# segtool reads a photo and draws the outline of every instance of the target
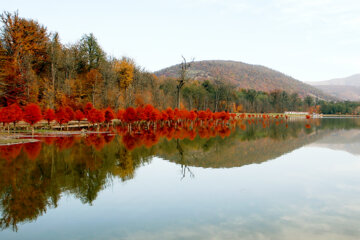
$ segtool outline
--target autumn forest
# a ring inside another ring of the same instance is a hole
[[[73,111],[73,120],[82,118],[81,114],[85,114],[85,106],[90,104],[96,109],[111,109],[115,112],[119,109],[125,109],[129,107],[143,107],[148,103],[160,111],[170,108],[201,110],[209,109],[215,112],[283,112],[288,110],[301,111],[316,111],[326,113],[339,113],[348,114],[357,113],[358,104],[349,102],[328,102],[309,96],[302,98],[296,93],[289,94],[281,90],[265,92],[248,89],[239,89],[230,84],[216,80],[197,81],[189,78],[186,73],[187,68],[191,68],[191,63],[182,62],[183,69],[178,78],[158,76],[145,70],[136,64],[134,60],[124,57],[120,59],[108,56],[103,50],[93,34],[84,34],[78,42],[72,44],[62,45],[59,34],[48,31],[46,27],[34,20],[22,18],[17,12],[13,13],[5,12],[1,14],[0,75],[0,105],[4,107],[13,106],[5,111],[16,112],[31,103],[29,112],[37,106],[50,121],[55,119],[52,112]],[[9,121],[16,123],[19,119]]]

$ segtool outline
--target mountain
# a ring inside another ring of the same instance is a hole
[[[338,78],[324,81],[314,82],[308,82],[308,85],[309,84],[323,91],[323,92],[333,96],[340,99],[345,100],[356,101],[360,101],[360,74],[356,74],[351,76],[343,78]]]
[[[336,98],[324,93],[320,90],[284,74],[266,67],[258,65],[253,65],[235,61],[213,60],[207,60],[201,61],[192,62],[187,75],[192,79],[201,81],[206,80],[217,79],[234,85],[240,88],[249,89],[254,89],[269,92],[275,90],[284,90],[290,93],[296,92],[303,97],[308,95],[322,99],[329,100],[336,100]],[[168,77],[177,77],[180,69],[180,64],[179,64],[154,72],[159,77],[163,76]]]
[[[323,138],[316,142],[311,144],[311,146],[321,147],[328,148],[334,150],[338,150],[345,151],[354,155],[360,155],[360,133],[359,129],[353,129],[349,130],[340,130],[334,131],[327,135],[326,138]]]

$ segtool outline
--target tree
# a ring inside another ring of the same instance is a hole
[[[47,120],[49,126],[50,126],[50,122],[54,120],[55,120],[55,113],[53,109],[49,108],[45,110],[43,114],[44,119]]]
[[[88,102],[87,104],[86,102],[86,106],[85,104],[83,111],[84,109],[84,113],[87,119],[88,116],[88,113],[94,108],[92,103]]]
[[[134,73],[134,65],[128,60],[124,59],[120,61],[116,60],[114,63],[114,70],[116,74],[116,81],[120,89],[124,90],[125,106],[127,106],[127,95],[126,91],[133,81]]]
[[[246,89],[248,90],[244,90],[245,95],[245,99],[251,104],[251,111],[252,111],[256,110],[254,109],[254,105],[256,98],[258,94],[256,90],[252,89]]]
[[[62,131],[62,128],[63,124],[67,123],[70,120],[67,117],[67,115],[65,109],[62,107],[61,107],[56,111],[55,116],[55,118],[56,120],[60,126],[60,130]]]
[[[97,123],[97,131],[99,131],[100,125],[100,123],[104,122],[105,120],[104,112],[100,110],[93,108],[93,110],[92,108],[88,114],[88,121],[92,123],[93,124]]]
[[[102,77],[101,73],[96,69],[91,69],[86,75],[86,83],[85,85],[88,93],[89,91],[92,97],[92,104],[95,105],[95,95],[98,89],[97,88],[99,87],[99,83],[103,80]]]
[[[51,85],[47,87],[46,92],[49,98],[49,106],[52,108],[56,107],[55,106],[56,94],[57,88],[56,83],[58,82],[60,73],[61,60],[63,59],[63,51],[62,46],[60,42],[58,33],[54,33],[56,34],[53,34],[51,39],[49,51],[49,55],[51,64]]]
[[[188,69],[190,68],[190,64],[189,63],[188,64],[186,60],[182,55],[183,60],[181,64],[180,65],[181,68],[179,74],[180,75],[178,79],[177,78],[177,83],[178,83],[176,87],[177,91],[176,90],[177,102],[177,108],[180,109],[180,94],[181,90],[186,82],[188,82],[189,79],[187,75]]]
[[[109,129],[109,124],[115,117],[115,115],[113,111],[109,106],[108,108],[106,108],[104,112],[105,122],[106,122],[108,126],[107,126]]]
[[[37,104],[31,103],[27,105],[26,105],[24,109],[24,113],[23,118],[25,122],[29,123],[32,127],[32,132],[34,135],[34,124],[41,120],[42,119],[42,115],[40,107]]]
[[[305,105],[307,109],[314,105],[314,99],[310,96],[306,96],[304,100]]]
[[[80,126],[80,121],[82,121],[85,117],[85,116],[81,110],[76,110],[75,113],[75,118],[78,122],[79,128]]]
[[[16,123],[22,120],[23,118],[23,112],[21,108],[20,108],[18,104],[15,103],[9,106],[8,105],[9,111],[8,113],[10,118],[11,115],[11,119],[14,126],[14,129],[16,129]]]
[[[89,71],[93,69],[98,69],[101,63],[105,61],[105,55],[103,51],[98,43],[96,38],[95,37],[91,32],[90,34],[86,34],[81,38],[80,43],[80,52],[81,62],[79,67],[78,65],[78,68],[80,72],[84,72]]]
[[[3,79],[6,85],[5,90],[6,98],[7,102],[13,102],[26,103],[31,98],[37,99],[37,95],[33,96],[33,91],[37,84],[35,75],[43,70],[45,65],[48,61],[47,48],[49,40],[48,34],[46,28],[42,26],[34,20],[29,20],[19,17],[17,11],[13,14],[5,11],[0,17],[3,26],[0,39],[7,58],[7,66],[4,73],[5,77]]]

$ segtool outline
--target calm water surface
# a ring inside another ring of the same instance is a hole
[[[228,129],[198,129],[196,134],[182,130],[159,130],[155,133],[132,135],[121,134],[61,137],[40,137],[41,142],[0,148],[0,239],[216,239],[360,239],[360,119],[325,119],[313,121],[279,122],[266,125],[252,122],[241,123]]]

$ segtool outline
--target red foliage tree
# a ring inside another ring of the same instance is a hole
[[[154,108],[151,104],[147,104],[144,109],[144,118],[140,120],[142,120],[149,121],[154,110]]]
[[[115,117],[115,115],[113,111],[113,110],[109,107],[105,109],[104,113],[105,121],[106,123],[110,123]]]
[[[87,117],[88,113],[94,108],[92,103],[88,102],[89,103],[85,103],[87,104],[85,105],[83,110],[86,117]]]
[[[54,110],[49,108],[50,109],[46,109],[43,114],[44,119],[47,120],[48,124],[49,126],[50,124],[50,122],[54,120],[55,120],[55,114]]]
[[[88,112],[88,121],[92,123],[93,124],[98,123],[97,130],[98,131],[99,131],[100,123],[104,122],[105,120],[104,112],[100,110],[98,110],[94,108],[92,109]]]
[[[168,120],[174,120],[174,112],[170,107],[166,109],[166,113],[168,116]]]
[[[77,120],[79,125],[80,125],[80,121],[82,121],[85,117],[84,113],[80,110],[76,110],[75,113],[75,117],[74,115],[75,120]]]
[[[33,125],[42,119],[42,115],[40,107],[37,104],[31,103],[25,107],[24,112],[23,118],[25,122],[29,123],[32,127],[32,133],[34,133],[34,129]]]
[[[13,118],[10,112],[10,111],[9,107],[5,107],[1,109],[1,114],[0,112],[1,116],[0,117],[1,121],[5,127],[5,124],[8,124],[8,131],[10,131],[10,127],[9,122],[10,124],[13,120]]]
[[[108,129],[109,127],[109,125],[111,122],[115,117],[115,115],[113,111],[110,107],[109,107],[105,109],[104,112],[105,121],[107,124]]]
[[[6,117],[5,108],[1,108],[0,111],[0,121],[3,125],[4,126],[6,122]]]
[[[66,106],[64,110],[65,110],[66,116],[69,121],[74,120],[75,118],[75,114],[72,108],[68,106]]]
[[[130,107],[128,107],[125,111],[124,115],[123,113],[123,118],[125,122],[129,122],[130,123],[136,120],[136,112],[134,108]]]
[[[70,120],[67,117],[67,115],[65,109],[61,107],[61,108],[58,109],[55,114],[55,118],[58,123],[60,125],[61,131],[62,129],[63,124],[65,124]]]
[[[11,116],[11,119],[14,125],[14,129],[16,127],[16,123],[22,120],[23,118],[23,112],[21,108],[20,108],[18,104],[15,103],[9,106],[8,107],[8,111],[10,116],[9,117]]]
[[[117,119],[121,121],[124,121],[124,118],[123,118],[125,111],[123,109],[119,109],[117,113]]]

